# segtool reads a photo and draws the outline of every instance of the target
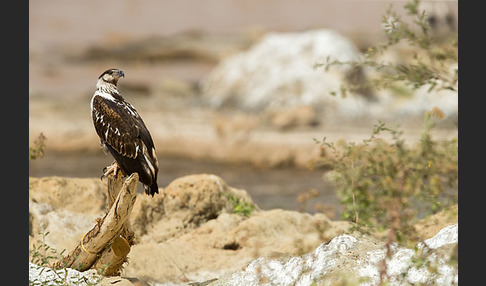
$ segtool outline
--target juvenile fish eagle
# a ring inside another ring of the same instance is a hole
[[[96,85],[96,90],[91,100],[90,104],[92,117],[95,129],[100,139],[100,144],[106,154],[109,151],[116,161],[110,166],[106,168],[102,178],[111,172],[116,173],[119,167],[125,175],[129,175],[135,172],[139,174],[139,179],[143,186],[146,194],[154,196],[158,191],[157,179],[158,169],[158,162],[155,147],[150,133],[139,114],[132,105],[124,100],[117,87],[117,83],[120,77],[124,77],[124,72],[118,69],[108,69],[101,74],[98,79]]]

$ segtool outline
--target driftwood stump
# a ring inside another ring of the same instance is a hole
[[[98,218],[94,227],[84,235],[79,244],[65,257],[58,261],[53,265],[57,268],[67,267],[83,271],[94,268],[101,274],[105,276],[109,276],[118,275],[121,269],[123,263],[127,260],[127,256],[133,243],[134,233],[130,226],[129,217],[136,199],[136,192],[139,179],[138,174],[134,173],[124,180],[124,174],[119,170],[116,177],[111,173],[106,176],[108,184],[108,192],[107,196],[108,204],[108,213],[102,218]]]

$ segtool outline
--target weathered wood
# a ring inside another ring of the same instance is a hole
[[[122,170],[118,170],[116,176],[111,173],[109,174],[105,177],[107,181],[107,193],[108,209],[112,209],[111,208],[117,197],[122,188],[124,182],[123,177],[125,177],[125,175]]]
[[[122,187],[123,183],[123,178],[125,175],[122,170],[118,170],[116,177],[112,175],[107,176],[107,180],[108,192],[107,196],[108,202],[108,208],[110,209],[115,201]],[[129,243],[129,245],[133,245],[134,231],[132,230],[129,218],[128,217],[122,227],[121,236],[125,238]]]
[[[115,178],[112,174],[108,175],[108,198],[109,212],[102,218],[97,220],[96,224],[89,232],[85,234],[81,241],[74,250],[61,260],[56,262],[54,266],[58,268],[68,267],[83,271],[92,267],[99,258],[104,256],[104,252],[112,252],[112,243],[122,233],[128,236],[127,242],[133,241],[133,232],[129,227],[128,219],[136,199],[136,191],[139,178],[137,173],[133,173],[127,179],[123,180],[121,175]],[[109,261],[105,259],[111,255],[107,253],[102,264],[97,266],[109,265]],[[113,264],[117,264],[120,260],[118,259]],[[120,264],[125,260],[126,255],[122,260]]]
[[[118,275],[123,264],[126,260],[127,256],[130,251],[130,247],[129,243],[126,239],[119,235],[108,248],[104,251],[101,256],[96,262],[93,268],[97,269],[98,273],[99,273],[105,276],[111,276]]]

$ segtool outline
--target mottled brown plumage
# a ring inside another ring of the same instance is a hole
[[[157,178],[158,168],[158,161],[153,141],[151,135],[141,117],[132,105],[124,100],[119,91],[116,84],[120,77],[124,77],[124,73],[117,69],[109,69],[100,76],[97,83],[97,88],[91,102],[91,109],[94,126],[103,148],[112,154],[119,167],[128,175],[137,172],[147,194],[153,195],[158,192]]]

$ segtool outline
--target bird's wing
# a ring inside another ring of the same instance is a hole
[[[129,103],[107,100],[100,96],[96,96],[93,100],[93,106],[92,117],[96,131],[102,142],[109,145],[120,154],[132,158],[136,158],[139,150],[143,150],[144,144],[150,151],[153,147],[153,143],[149,132],[141,118],[133,107]]]

